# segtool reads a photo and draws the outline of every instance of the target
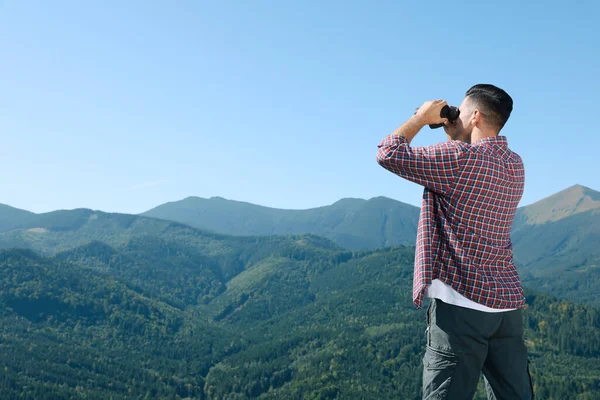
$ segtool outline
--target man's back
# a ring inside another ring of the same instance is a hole
[[[454,189],[450,195],[449,203],[457,222],[462,224],[474,235],[494,246],[505,247],[510,244],[510,233],[516,210],[523,194],[524,186],[524,167],[520,156],[509,149],[506,139],[502,136],[495,138],[483,139],[472,145],[466,145],[464,168],[460,172],[456,180]]]
[[[418,229],[413,287],[413,300],[418,308],[422,307],[425,291],[435,278],[450,286],[462,296],[486,307],[497,309],[510,309],[522,307],[525,300],[517,271],[513,259],[510,237],[511,227],[524,188],[524,170],[521,158],[509,149],[506,138],[502,136],[489,137],[472,144],[454,140],[427,147],[410,147],[403,136],[390,135],[379,145],[378,162],[387,169],[405,178],[425,186]]]

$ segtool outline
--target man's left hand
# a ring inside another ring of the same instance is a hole
[[[448,103],[443,100],[432,100],[424,103],[417,111],[415,115],[419,122],[424,125],[428,125],[444,123],[446,120],[446,118],[441,118],[440,115],[442,108]]]

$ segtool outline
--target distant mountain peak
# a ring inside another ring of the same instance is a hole
[[[366,202],[366,200],[359,198],[342,198],[331,205],[345,205],[362,204]]]
[[[528,206],[523,208],[523,212],[526,218],[527,224],[538,224],[557,221],[563,218],[580,213],[596,209],[600,209],[600,192],[579,184],[576,184],[561,191]]]
[[[580,184],[575,184],[555,194],[557,194],[557,195],[562,193],[565,194],[570,193],[574,194],[591,193],[596,193],[600,194],[600,192],[598,192],[590,188]]]

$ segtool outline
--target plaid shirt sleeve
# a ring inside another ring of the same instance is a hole
[[[406,139],[402,136],[393,134],[386,137],[378,147],[377,162],[384,168],[401,177],[423,186],[439,194],[446,194],[451,187],[458,172],[462,160],[463,148],[455,141],[447,141],[430,146],[422,147],[417,146],[411,147]]]

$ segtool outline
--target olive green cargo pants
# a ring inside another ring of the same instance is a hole
[[[431,299],[427,314],[427,344],[423,362],[424,366],[423,377],[423,399],[473,399],[482,370],[485,378],[488,399],[495,400],[526,400],[534,399],[532,381],[529,373],[527,351],[523,339],[523,315],[521,309],[505,312],[489,313],[447,304],[437,299]]]

